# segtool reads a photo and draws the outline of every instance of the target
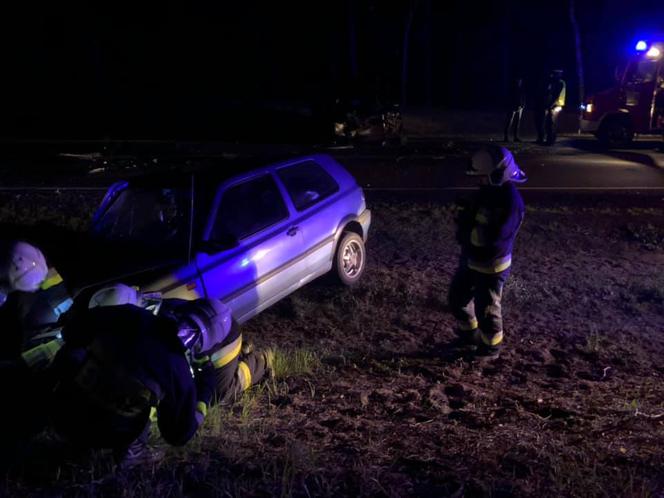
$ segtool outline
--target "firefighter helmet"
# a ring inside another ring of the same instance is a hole
[[[47,276],[48,270],[45,258],[41,251],[37,247],[22,241],[17,241],[12,246],[9,254],[7,272],[7,282],[10,290],[15,290],[29,292],[33,292],[39,289],[40,286]]]
[[[92,308],[100,306],[116,306],[128,304],[140,306],[141,300],[140,293],[134,288],[120,283],[119,283],[103,288],[96,292],[90,299],[88,307]]]
[[[230,308],[217,299],[198,299],[192,301],[188,301],[177,307],[174,313],[179,329],[178,335],[184,346],[198,354],[209,352],[215,346],[221,343],[230,333],[232,325],[232,316]]]
[[[496,186],[502,185],[507,182],[522,183],[527,182],[527,177],[517,164],[511,152],[506,147],[493,147],[481,149],[473,155],[471,161],[471,171],[475,174],[488,176],[490,184]]]

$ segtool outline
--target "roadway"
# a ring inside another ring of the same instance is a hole
[[[664,191],[664,153],[659,148],[660,142],[648,140],[635,142],[630,149],[602,150],[592,137],[564,138],[552,148],[528,143],[507,145],[514,153],[518,163],[530,178],[521,188],[525,190],[552,191]],[[432,190],[464,190],[476,187],[478,181],[477,177],[467,175],[466,170],[471,153],[482,145],[482,141],[442,141],[438,139],[418,141],[401,150],[338,149],[329,151],[351,170],[362,186],[370,190],[386,191],[391,190],[425,191]]]
[[[379,143],[357,145],[350,148],[290,145],[242,145],[218,143],[140,142],[125,141],[111,144],[98,142],[56,142],[45,144],[28,143],[15,145],[12,154],[0,156],[0,190],[20,187],[61,188],[106,187],[118,176],[147,167],[153,169],[164,164],[176,164],[201,159],[223,167],[224,161],[251,158],[267,163],[275,159],[316,152],[330,153],[351,171],[361,185],[369,191],[407,191],[411,192],[468,190],[477,186],[478,177],[465,175],[472,152],[488,141],[489,137],[437,137],[410,140],[406,146],[381,147]],[[660,151],[661,142],[650,140],[637,140],[630,149],[603,150],[592,137],[564,137],[553,147],[538,146],[532,143],[508,144],[530,179],[520,189],[552,192],[603,191],[664,192],[664,152]]]

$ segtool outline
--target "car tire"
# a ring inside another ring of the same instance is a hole
[[[598,131],[597,137],[604,146],[612,148],[613,147],[625,147],[630,145],[634,137],[634,133],[629,124],[629,123],[622,119],[611,119],[602,124],[602,125]]]
[[[353,286],[361,279],[366,267],[366,249],[362,237],[354,232],[344,232],[339,242],[334,256],[333,271],[333,276],[336,283],[346,286]]]

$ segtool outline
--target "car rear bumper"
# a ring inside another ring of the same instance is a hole
[[[364,242],[366,242],[368,238],[368,233],[371,222],[371,212],[369,209],[365,209],[358,217],[357,221],[359,222],[362,227],[362,230]]]

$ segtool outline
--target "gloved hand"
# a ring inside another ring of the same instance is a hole
[[[206,404],[209,405],[214,393],[216,385],[216,374],[214,366],[209,359],[206,361],[198,363],[194,366],[194,379],[196,387],[197,396],[197,400]]]

